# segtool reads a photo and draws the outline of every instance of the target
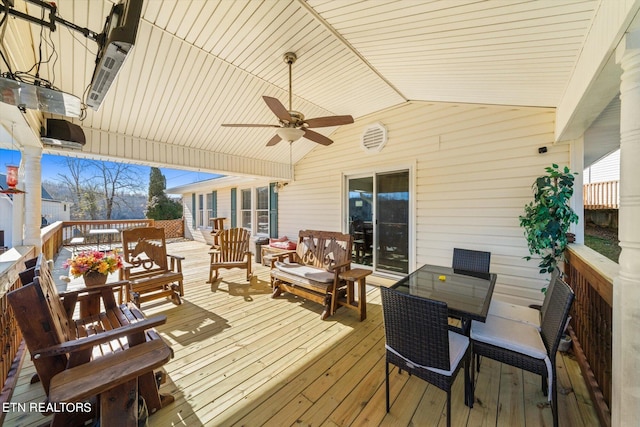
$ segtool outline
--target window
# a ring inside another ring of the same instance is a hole
[[[270,204],[270,199],[269,186],[264,186],[240,190],[240,218],[241,222],[240,226],[251,231],[253,235],[261,235],[268,236],[270,229],[270,214],[269,210]]]
[[[198,225],[202,227],[206,225],[204,218],[204,198],[202,194],[198,196]]]
[[[257,187],[255,191],[256,197],[256,215],[257,229],[255,230],[255,234],[260,234],[269,235],[269,189],[266,185],[265,187]]]
[[[241,227],[248,229],[248,230],[252,230],[251,224],[252,210],[251,212],[252,207],[251,198],[251,189],[242,189],[241,192]]]
[[[214,218],[215,216],[213,210],[214,203],[213,198],[213,194],[210,193],[206,195],[206,207],[207,207],[205,219],[208,223],[209,218]],[[210,227],[213,225],[211,224],[205,224]]]

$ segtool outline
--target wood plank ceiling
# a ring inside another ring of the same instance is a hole
[[[399,0],[145,0],[135,47],[99,111],[90,110],[82,124],[89,136],[91,128],[107,134],[167,144],[189,150],[201,150],[263,162],[281,162],[289,157],[287,143],[265,148],[274,131],[268,128],[222,128],[221,123],[278,123],[260,97],[269,94],[288,104],[288,72],[281,55],[292,50],[299,58],[293,69],[293,108],[310,117],[349,113],[357,119],[386,108],[412,100],[556,107],[569,79],[598,5],[598,0],[489,0]],[[43,57],[50,57],[53,45],[57,56],[42,66],[41,74],[63,90],[81,97],[90,81],[97,45],[62,27],[42,41]],[[100,31],[113,2],[105,0],[58,0],[59,15],[76,24]],[[297,161],[317,145],[304,139],[294,143],[293,161]],[[41,28],[31,24],[31,44],[36,60],[41,38]],[[37,17],[42,11],[39,7],[30,4],[21,6]],[[335,127],[320,130],[329,137]]]

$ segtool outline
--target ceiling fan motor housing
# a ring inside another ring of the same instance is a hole
[[[296,62],[297,58],[297,56],[295,53],[291,52],[288,52],[283,55],[283,59],[285,63],[290,65]]]

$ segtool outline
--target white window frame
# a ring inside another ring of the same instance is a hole
[[[255,200],[253,212],[253,216],[255,220],[251,223],[257,224],[255,230],[252,230],[252,234],[259,236],[269,236],[270,232],[271,225],[270,220],[270,201],[269,186],[268,184],[264,186],[254,187],[253,192],[254,198]],[[265,209],[258,209],[258,190],[266,188],[267,200],[267,205]],[[267,220],[267,229],[266,233],[258,232],[258,220],[259,216],[258,212],[265,212]]]
[[[204,203],[206,203],[206,199],[203,194],[198,194],[197,196],[197,200],[196,202],[198,206],[197,215],[197,226],[201,228],[202,228],[206,226],[204,218],[204,212],[205,208]]]
[[[204,199],[206,216],[205,221],[207,223],[203,224],[204,229],[205,228],[212,229],[212,225],[208,219],[213,217],[213,208],[212,210],[213,194],[210,192],[206,193]]]
[[[240,225],[241,227],[249,230],[253,234],[254,217],[253,210],[254,203],[253,188],[245,188],[240,190],[240,207],[239,211],[240,215]],[[249,220],[250,222],[249,227],[246,227],[244,223],[245,212],[249,212]],[[249,202],[250,206],[246,209],[244,205],[246,191],[249,193]]]
[[[251,232],[252,236],[269,236],[271,226],[270,209],[269,184],[252,187],[239,188],[239,207],[238,211],[239,219],[238,217],[239,226],[247,229]],[[258,233],[258,226],[257,221],[259,216],[258,211],[266,212],[268,225],[267,226],[267,233]],[[257,204],[258,198],[257,194],[259,189],[267,189],[267,205],[266,209],[257,209]],[[250,201],[251,206],[247,209],[243,209],[243,192],[249,192],[251,196]],[[248,211],[250,214],[251,227],[245,227],[243,223],[244,213]]]

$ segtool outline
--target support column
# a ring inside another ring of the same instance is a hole
[[[41,221],[41,203],[42,199],[41,182],[41,167],[42,147],[29,147],[22,148],[22,155],[21,168],[24,172],[25,191],[24,228],[24,235],[23,244],[35,246],[37,255],[41,250],[42,244],[40,231]]]
[[[611,406],[613,426],[637,425],[640,417],[640,340],[638,329],[640,322],[640,167],[640,120],[637,115],[640,110],[640,30],[626,34],[616,51],[616,59],[623,71],[620,87],[621,94],[620,151],[620,188],[619,233],[620,245],[622,249],[619,260],[619,275],[614,280],[613,298],[612,399]]]
[[[584,217],[584,198],[583,193],[584,177],[582,172],[584,169],[584,138],[583,137],[573,140],[570,144],[570,167],[572,171],[578,171],[579,173],[574,176],[574,192],[570,202],[570,206],[578,216],[580,222],[571,225],[570,231],[575,234],[575,243],[584,244],[584,230],[585,226]]]

